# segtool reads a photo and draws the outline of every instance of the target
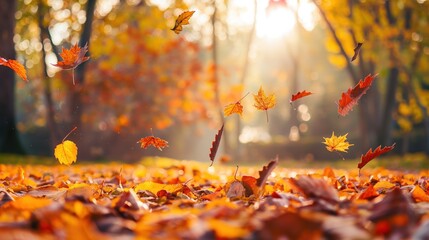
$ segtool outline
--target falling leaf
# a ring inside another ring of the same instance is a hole
[[[243,112],[243,107],[241,103],[241,102],[249,93],[246,94],[246,95],[236,102],[234,103],[228,104],[224,109],[224,113],[225,117],[231,115],[235,113],[239,114],[241,116]]]
[[[18,61],[9,59],[9,60],[0,57],[0,66],[2,65],[10,68],[18,74],[23,80],[27,81],[26,71],[23,65],[20,63]]]
[[[299,92],[298,92],[295,94],[293,94],[290,100],[291,105],[292,103],[293,102],[299,99],[307,96],[313,94],[312,92],[308,92],[304,90],[305,91]]]
[[[167,147],[168,147],[168,142],[160,138],[152,136],[148,136],[140,139],[137,143],[140,143],[142,148],[146,149],[147,147],[152,146],[162,151],[162,148]]]
[[[83,48],[80,48],[76,43],[74,46],[69,49],[62,48],[62,53],[61,51],[60,55],[63,60],[64,61],[60,61],[56,64],[51,64],[64,70],[72,70],[73,76],[73,85],[75,85],[74,74],[74,70],[77,66],[86,61],[90,59],[84,55],[88,52],[88,47],[87,43]]]
[[[381,149],[381,145],[377,147],[373,152],[372,148],[370,148],[366,154],[361,156],[361,162],[358,163],[358,166],[359,170],[361,169],[369,162],[382,154],[383,154],[390,151],[395,148],[395,142],[394,144],[390,146],[386,146],[382,148]]]
[[[220,128],[215,136],[215,138],[212,142],[212,146],[211,146],[209,155],[211,162],[210,166],[212,166],[214,162],[215,157],[220,143],[222,135],[224,129],[224,125],[223,123],[221,128]]]
[[[364,95],[371,85],[377,74],[373,75],[369,74],[370,75],[366,76],[364,80],[360,80],[356,86],[352,88],[349,88],[347,92],[343,92],[339,101],[338,102],[338,113],[342,116],[343,116],[347,115],[358,102],[360,98]]]
[[[363,43],[358,42],[355,48],[354,49],[354,55],[352,57],[350,62],[352,62],[357,58],[361,48],[363,44]]]
[[[192,16],[195,12],[196,11],[186,11],[179,15],[175,22],[175,26],[170,30],[174,31],[177,35],[178,34],[183,30],[183,25],[185,25],[189,24],[189,21]]]
[[[231,115],[235,113],[239,114],[241,116],[243,111],[243,107],[241,103],[238,101],[239,102],[228,104],[224,109],[224,115],[227,116]]]
[[[255,102],[254,105],[257,109],[266,111],[266,115],[267,121],[268,123],[268,114],[267,110],[274,107],[276,103],[276,98],[274,94],[270,94],[269,96],[266,96],[262,87],[263,86],[261,86],[258,92],[258,94],[254,94],[254,98]]]
[[[335,136],[333,131],[331,138],[324,138],[325,142],[321,142],[324,143],[326,146],[327,144],[326,149],[331,152],[335,151],[346,152],[350,146],[352,146],[355,144],[350,144],[350,143],[346,141],[348,133],[342,136]]]
[[[75,162],[76,162],[77,158],[78,149],[75,143],[69,140],[65,140],[73,131],[77,129],[75,126],[66,136],[65,136],[61,143],[56,146],[54,150],[54,155],[58,160],[61,164],[70,165]]]

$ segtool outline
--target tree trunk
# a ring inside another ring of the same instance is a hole
[[[0,66],[0,152],[20,154],[25,154],[18,137],[18,132],[16,128],[15,109],[15,100],[14,96],[15,92],[15,76],[13,71],[9,67]],[[13,40],[15,25],[15,21],[16,1],[12,0],[0,0],[0,14],[1,18],[0,23],[0,57],[7,59],[16,59],[16,54]]]
[[[211,19],[212,27],[212,60],[213,64],[212,75],[213,73],[212,79],[214,83],[215,103],[218,110],[219,119],[223,122],[224,122],[223,111],[220,100],[220,80],[218,74],[218,57],[217,50],[218,42],[216,34],[216,19],[217,11],[216,0],[213,0],[212,4],[214,9],[213,14]],[[225,126],[224,131],[222,136],[223,138],[223,142],[224,152],[229,155],[231,151],[229,141],[228,132],[228,128],[226,127]]]
[[[254,9],[252,26],[249,34],[249,38],[247,42],[245,53],[245,57],[243,67],[242,74],[240,79],[240,83],[243,87],[244,86],[247,78],[249,66],[250,54],[251,48],[254,38],[256,27],[257,2],[258,1],[254,0],[253,3]],[[235,118],[236,126],[236,130],[234,138],[235,138],[235,143],[236,147],[234,152],[233,157],[238,160],[238,157],[242,155],[241,149],[242,151],[241,145],[239,139],[240,133],[241,135],[242,124],[241,117],[237,115]]]
[[[84,84],[85,78],[84,80],[86,61],[78,66],[75,70],[75,74],[76,86],[74,86],[71,97],[71,109],[72,123],[72,127],[76,127],[80,128],[81,124],[81,117],[83,110],[83,106],[81,96]],[[86,8],[86,20],[84,24],[79,44],[80,48],[86,45],[84,44],[88,44],[88,50],[89,48],[90,40],[92,29],[92,25],[96,3],[96,0],[88,0]],[[87,52],[87,57],[89,54]]]
[[[381,122],[380,129],[378,136],[379,137],[378,142],[379,145],[386,145],[390,142],[391,138],[391,132],[393,127],[392,114],[395,108],[396,104],[395,96],[397,87],[399,82],[399,69],[395,66],[389,68],[389,73],[387,81],[388,86],[385,99],[385,105]]]
[[[375,131],[369,131],[370,127],[374,122],[372,117],[369,113],[369,109],[364,105],[367,105],[363,103],[364,100],[361,100],[361,104],[358,105],[359,126],[360,140],[360,145],[362,150],[368,149],[370,147],[372,139],[374,138]],[[361,77],[356,74],[355,70],[346,52],[342,42],[337,35],[334,27],[331,22],[327,17],[324,11],[316,0],[313,0],[313,2],[319,10],[323,19],[327,25],[332,35],[340,50],[341,55],[343,56],[346,62],[346,68],[352,80],[353,84],[357,84],[361,78],[363,78],[367,73],[360,73]],[[361,58],[359,61],[363,61]],[[363,67],[360,68],[364,69]],[[365,100],[367,101],[370,99]]]
[[[40,30],[40,41],[42,45],[42,60],[44,83],[44,93],[46,104],[47,110],[46,117],[50,134],[51,146],[52,149],[59,141],[59,134],[55,120],[55,113],[51,90],[51,80],[48,75],[46,61],[46,52],[44,44],[44,39],[50,39],[48,29],[43,23],[43,18],[46,13],[47,8],[43,5],[42,1],[39,1],[38,18],[38,22]]]

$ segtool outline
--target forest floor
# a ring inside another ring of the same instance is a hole
[[[137,237],[144,239],[279,239],[372,239],[376,238],[399,239],[410,238],[429,239],[429,180],[428,159],[423,153],[403,156],[391,156],[374,160],[358,172],[356,160],[298,162],[289,160],[273,160],[258,164],[242,164],[230,163],[223,165],[215,161],[213,166],[209,167],[210,162],[182,161],[165,158],[146,158],[135,164],[116,162],[81,163],[70,166],[58,165],[53,158],[27,157],[0,154],[0,239],[94,239],[102,237],[109,239],[133,239]]]

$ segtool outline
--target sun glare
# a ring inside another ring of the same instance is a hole
[[[282,7],[277,7],[265,12],[264,16],[258,17],[257,26],[257,35],[264,38],[271,39],[278,39],[283,37],[292,32],[293,28],[295,27],[296,21],[294,14],[290,9]]]

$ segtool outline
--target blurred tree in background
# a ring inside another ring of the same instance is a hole
[[[84,158],[108,157],[134,160],[143,154],[136,143],[141,136],[150,134],[150,129],[170,142],[170,147],[161,154],[179,158],[194,158],[205,160],[214,134],[225,120],[224,152],[238,158],[272,157],[276,152],[281,156],[298,158],[307,157],[326,158],[321,142],[323,136],[330,135],[333,130],[342,134],[350,131],[350,140],[360,144],[351,150],[351,156],[358,155],[367,148],[396,141],[403,151],[429,151],[428,90],[428,21],[429,3],[423,0],[399,1],[371,1],[263,0],[244,2],[236,0],[173,1],[61,0],[19,0],[15,11],[16,25],[13,39],[19,60],[25,64],[30,79],[28,83],[17,81],[16,100],[18,127],[25,150],[33,154],[51,154],[53,146],[74,126],[78,126],[78,131],[69,137],[78,142],[80,156]],[[225,105],[238,100],[248,92],[255,93],[262,84],[267,92],[275,92],[279,103],[270,113],[270,123],[266,125],[265,116],[253,108],[251,96],[242,101],[245,108],[243,116],[223,120],[222,110]],[[336,104],[342,92],[370,73],[380,73],[374,85],[362,99],[356,110],[345,117],[337,117]],[[77,84],[73,86],[71,71],[63,71],[51,65],[61,59],[58,54],[62,47],[68,48],[76,43],[82,46],[88,42],[90,60],[76,69]],[[171,31],[175,18],[185,10],[196,10],[190,22],[179,35]],[[290,107],[289,102],[291,94],[304,89],[316,93]],[[351,64],[350,59],[357,42],[364,42],[359,58]],[[144,154],[154,154],[146,150]]]

